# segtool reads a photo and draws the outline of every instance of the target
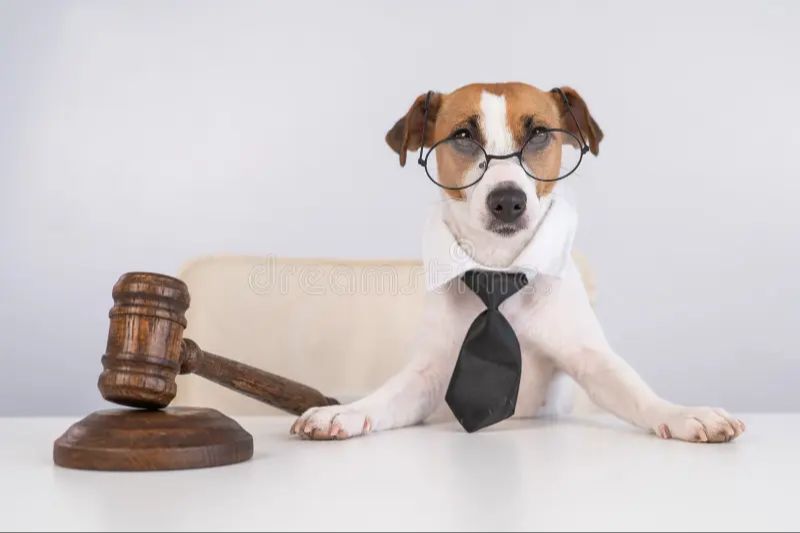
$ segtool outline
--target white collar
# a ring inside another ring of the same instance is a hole
[[[539,224],[532,238],[508,267],[503,268],[481,265],[471,257],[456,239],[444,221],[442,207],[438,206],[428,219],[423,236],[423,258],[425,270],[427,291],[435,291],[451,280],[459,277],[469,270],[476,269],[500,271],[525,272],[530,282],[538,273],[555,277],[562,277],[571,256],[571,251],[577,225],[577,214],[570,204],[562,197],[554,197]]]

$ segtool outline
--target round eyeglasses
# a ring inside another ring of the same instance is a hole
[[[433,183],[448,190],[460,190],[473,186],[484,176],[491,160],[517,159],[526,174],[537,181],[552,182],[566,178],[578,168],[583,156],[578,138],[566,130],[542,128],[534,131],[519,151],[505,155],[489,155],[481,145],[470,137],[456,135],[443,139],[432,146],[420,163]]]
[[[569,131],[557,128],[536,128],[523,144],[519,151],[504,155],[491,155],[486,152],[483,146],[461,131],[435,143],[423,157],[423,149],[421,145],[418,163],[424,168],[429,179],[439,187],[449,190],[462,190],[477,184],[484,176],[491,160],[517,159],[524,172],[533,179],[544,182],[555,182],[563,179],[575,172],[589,148],[578,128],[579,138]],[[425,139],[425,128],[431,92],[427,93],[425,103],[425,112],[421,135],[421,139]],[[561,96],[572,119],[578,124],[573,114],[566,97],[560,89],[553,89]]]

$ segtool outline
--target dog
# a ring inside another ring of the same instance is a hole
[[[576,217],[570,206],[555,193],[556,181],[533,180],[516,157],[490,158],[478,183],[448,183],[442,190],[442,202],[425,231],[426,292],[422,324],[410,364],[376,391],[352,404],[312,408],[298,418],[290,433],[312,440],[344,439],[422,423],[441,406],[467,329],[485,306],[475,294],[465,289],[459,274],[475,266],[499,270],[522,266],[535,271],[527,289],[502,304],[500,309],[518,336],[522,357],[522,375],[514,417],[533,417],[559,402],[557,385],[564,374],[585,389],[594,403],[618,417],[662,438],[696,442],[728,442],[745,432],[745,424],[720,408],[679,406],[659,397],[609,345],[596,317],[571,254]],[[536,128],[559,128],[571,134],[550,142],[580,141],[596,156],[604,135],[579,93],[568,86],[548,92],[524,83],[470,84],[447,94],[431,93],[420,95],[386,135],[386,140],[404,166],[408,153],[450,138],[468,139],[481,145],[486,154],[513,154]],[[538,171],[548,175],[559,175],[560,156],[543,160]],[[571,147],[558,145],[552,150],[565,150]]]

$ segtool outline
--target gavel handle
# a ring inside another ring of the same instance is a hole
[[[313,407],[340,404],[337,400],[325,396],[315,389],[280,376],[201,350],[197,344],[190,339],[184,338],[182,342],[181,374],[196,374],[220,385],[287,412],[298,415]]]

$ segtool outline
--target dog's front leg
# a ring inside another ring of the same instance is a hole
[[[443,400],[447,383],[454,366],[457,351],[451,346],[453,342],[449,327],[436,323],[448,316],[437,310],[439,302],[427,302],[424,323],[427,327],[420,334],[415,343],[415,356],[408,366],[371,394],[351,404],[313,408],[299,417],[292,427],[290,432],[307,439],[320,440],[343,439],[364,435],[371,432],[398,428],[418,424],[430,416]]]
[[[721,409],[705,407],[685,407],[673,404],[657,396],[632,367],[611,350],[585,347],[566,358],[567,363],[563,368],[584,388],[595,403],[619,417],[639,427],[652,431],[663,438],[672,438],[695,442],[725,442],[737,437],[744,431],[744,424]]]
[[[592,309],[582,290],[573,277],[568,276],[560,287],[554,290],[549,302],[547,313],[543,314],[539,338],[546,346],[546,350],[554,359],[557,365],[569,374],[584,388],[595,403],[619,417],[637,426],[654,432],[661,437],[697,442],[723,442],[738,437],[745,429],[742,422],[721,409],[705,407],[686,407],[673,404],[659,397],[630,366],[610,348]]]
[[[298,418],[290,432],[305,438],[317,440],[344,439],[363,435],[371,432],[392,429],[416,424],[425,420],[440,404],[444,396],[444,388],[452,368],[452,361],[430,345],[421,344],[421,354],[404,369],[367,397],[347,405],[312,408]]]

